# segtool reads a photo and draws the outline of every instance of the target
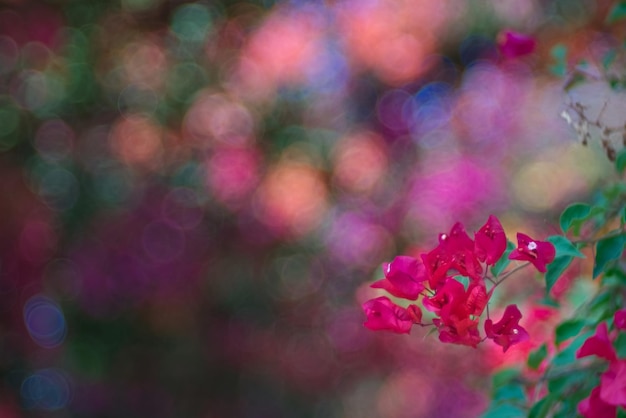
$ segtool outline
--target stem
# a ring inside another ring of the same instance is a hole
[[[551,374],[549,366],[541,377],[535,379],[531,379],[521,376],[516,377],[515,381],[525,385],[538,385],[549,380],[565,376],[576,373],[587,371],[591,371],[599,373],[606,369],[606,364],[602,362],[595,362],[586,366],[568,367],[561,368],[556,370]]]
[[[526,262],[526,263],[519,265],[511,270],[503,274],[498,281],[495,282],[494,287],[494,288],[503,282],[503,281],[514,273],[531,264],[529,263],[531,262]]]
[[[608,238],[618,237],[616,236],[624,235],[626,232],[624,229],[624,225],[620,229],[612,231],[606,234],[599,237],[587,239],[583,239],[573,240],[572,243],[592,244],[596,243],[601,240]]]
[[[538,379],[537,383],[545,382],[545,381],[556,378],[583,371],[590,371],[601,372],[606,368],[606,364],[598,362],[596,362],[584,367],[575,367],[560,369],[556,370],[554,373],[550,374],[549,369]]]

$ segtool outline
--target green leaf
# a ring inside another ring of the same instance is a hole
[[[547,270],[545,276],[546,289],[546,293],[549,293],[551,289],[556,282],[562,274],[567,268],[573,259],[573,257],[568,255],[564,256],[557,257],[547,266]]]
[[[556,395],[566,393],[571,387],[582,385],[591,381],[593,377],[592,373],[585,372],[581,371],[576,371],[571,373],[559,376],[548,380],[548,388],[549,392]]]
[[[586,219],[590,215],[591,211],[591,206],[587,204],[583,203],[575,203],[568,206],[563,212],[560,217],[560,224],[561,228],[564,233],[571,227],[574,221],[578,221]]]
[[[607,23],[612,23],[622,19],[626,18],[626,2],[620,1],[620,2],[613,6],[606,19]]]
[[[600,275],[605,269],[608,263],[620,257],[623,251],[624,245],[626,242],[626,235],[621,234],[598,241],[596,248],[596,252],[595,263],[593,271],[593,277],[594,279]]]
[[[561,77],[565,76],[567,72],[567,47],[561,44],[558,44],[553,47],[551,51],[551,55],[555,60],[555,64],[550,67],[551,72],[555,75]]]
[[[626,148],[623,148],[618,154],[616,158],[615,165],[616,168],[619,174],[623,174],[625,167],[626,169]]]
[[[594,297],[588,304],[587,311],[585,317],[592,323],[596,323],[608,319],[613,313],[612,304],[611,302],[615,294],[614,290],[608,289],[604,290]]]
[[[603,287],[608,286],[626,286],[626,272],[622,271],[618,266],[607,269],[605,272],[602,281]]]
[[[577,351],[583,344],[587,338],[594,334],[594,330],[590,330],[581,334],[574,339],[564,350],[560,352],[553,358],[552,362],[552,366],[556,367],[563,366],[567,366],[571,365],[577,361],[575,356]]]
[[[536,350],[530,353],[527,362],[528,367],[532,369],[537,369],[542,362],[546,357],[548,352],[547,351],[547,345],[544,343]]]
[[[502,386],[496,388],[492,396],[493,401],[499,402],[504,401],[519,401],[520,404],[524,404],[526,400],[525,390],[521,384],[510,384]]]
[[[570,240],[563,236],[559,235],[555,235],[547,238],[547,241],[551,242],[555,246],[556,252],[556,257],[563,256],[570,256],[582,258],[585,258],[584,254],[579,251],[579,250]]]
[[[520,374],[519,370],[510,368],[504,369],[496,373],[492,377],[492,386],[495,388],[502,386],[518,379]]]
[[[550,297],[550,295],[546,293],[543,297],[537,300],[537,303],[541,305],[553,307],[555,308],[559,308],[560,306],[559,302],[554,299]]]
[[[508,257],[509,257],[510,253],[515,249],[515,244],[507,239],[507,246],[505,251],[501,257],[495,265],[491,268],[491,272],[496,278],[500,274],[507,268],[511,261]]]
[[[508,404],[501,404],[492,406],[482,415],[482,418],[523,418],[527,416],[524,410],[516,406]]]
[[[552,396],[548,395],[536,403],[529,411],[528,418],[543,418],[547,417],[550,410],[557,398]]]
[[[582,319],[572,319],[562,323],[557,326],[555,333],[555,343],[558,345],[564,341],[579,334],[580,332],[586,324],[586,320]]]
[[[453,277],[464,286],[465,290],[467,290],[469,286],[470,279],[467,277],[459,275]]]

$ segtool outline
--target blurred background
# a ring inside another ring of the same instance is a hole
[[[517,276],[499,291],[492,305],[518,303],[532,339],[503,353],[485,343],[477,349],[442,344],[425,330],[415,328],[409,337],[366,331],[360,303],[381,293],[367,286],[382,275],[380,264],[399,254],[418,254],[435,246],[437,235],[461,220],[472,234],[492,213],[500,218],[511,241],[519,229],[540,239],[558,232],[558,215],[568,203],[588,197],[612,169],[600,147],[582,147],[560,113],[571,98],[563,90],[568,65],[582,58],[593,64],[623,39],[623,24],[607,29],[603,23],[612,2],[581,0],[338,0],[334,1],[2,0],[0,12],[0,417],[324,417],[477,417],[486,407],[492,370],[503,365],[517,365],[550,335],[557,311],[542,302],[541,280],[530,272]],[[507,30],[526,35],[537,45],[530,53],[511,51]],[[567,276],[552,289],[554,299],[564,299],[570,290]]]

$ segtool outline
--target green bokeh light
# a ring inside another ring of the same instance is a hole
[[[207,7],[199,4],[188,4],[179,7],[173,15],[171,26],[171,30],[180,40],[192,42],[202,42],[211,28],[213,21],[210,11]]]
[[[20,115],[18,110],[12,107],[0,107],[0,152],[9,150],[16,145],[19,139],[18,133],[18,129],[20,121]]]

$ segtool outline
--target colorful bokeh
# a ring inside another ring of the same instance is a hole
[[[290,417],[343,418],[478,417],[488,404],[489,376],[496,367],[517,362],[546,339],[556,314],[541,304],[541,282],[528,272],[506,284],[492,309],[499,314],[508,303],[518,303],[532,339],[507,351],[443,345],[426,330],[414,330],[410,337],[373,333],[365,328],[361,303],[382,293],[368,286],[382,277],[381,264],[399,254],[420,254],[457,220],[474,232],[491,213],[499,216],[509,236],[520,227],[541,239],[558,231],[558,215],[569,202],[589,196],[612,167],[600,148],[583,147],[560,114],[571,97],[563,89],[564,80],[555,75],[555,46],[566,45],[573,57],[596,59],[620,33],[599,33],[595,26],[605,17],[610,2],[573,0],[436,0],[237,1],[225,0],[6,0],[0,4],[0,417]],[[573,93],[597,107],[604,98],[582,91]],[[560,281],[555,298],[569,291]]]

